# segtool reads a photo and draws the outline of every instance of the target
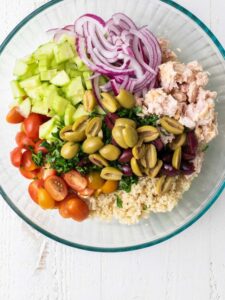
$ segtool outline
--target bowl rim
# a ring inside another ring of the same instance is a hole
[[[219,197],[225,188],[225,178],[223,178],[217,190],[210,200],[202,210],[185,224],[180,227],[179,228],[163,237],[157,239],[150,242],[143,243],[132,246],[120,247],[97,247],[85,245],[68,241],[53,234],[42,228],[38,225],[33,222],[25,215],[19,210],[13,202],[8,196],[5,192],[0,184],[0,194],[6,202],[19,217],[36,230],[48,238],[60,243],[71,247],[89,251],[100,252],[120,252],[131,251],[145,248],[156,245],[169,239],[175,236],[188,228],[196,222],[199,218],[203,216],[216,201]],[[214,44],[219,51],[223,58],[225,59],[225,50],[224,48],[217,38],[207,26],[196,16],[191,12],[185,8],[181,5],[171,0],[160,0],[160,1],[173,7],[187,16],[193,21],[207,34]],[[7,36],[0,46],[0,55],[17,32],[27,23],[33,18],[43,11],[52,6],[63,1],[64,0],[52,0],[41,6],[32,12],[19,22],[11,32]]]

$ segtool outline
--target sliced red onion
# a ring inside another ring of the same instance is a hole
[[[96,15],[92,14],[84,14],[76,20],[74,26],[74,30],[77,35],[84,36],[84,33],[83,26],[85,23],[89,23],[89,22],[96,25],[101,27],[102,30],[104,30],[105,22],[103,19]]]

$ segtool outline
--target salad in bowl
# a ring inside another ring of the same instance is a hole
[[[139,27],[123,13],[115,13],[107,22],[95,14],[85,14],[78,18],[73,25],[51,29],[47,32],[54,37],[48,42],[40,46],[31,54],[16,61],[11,84],[14,101],[6,118],[9,123],[20,124],[15,140],[17,145],[10,153],[11,162],[25,178],[29,179],[28,191],[31,199],[44,209],[56,209],[62,217],[82,221],[90,217],[96,217],[109,221],[115,219],[124,224],[136,224],[143,218],[151,217],[151,213],[169,212],[176,206],[185,191],[189,189],[194,178],[200,174],[205,152],[209,144],[218,133],[215,106],[216,92],[207,89],[209,75],[196,60],[184,64],[169,47],[169,42],[161,37],[154,36],[147,26]]]

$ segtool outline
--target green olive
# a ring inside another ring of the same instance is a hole
[[[157,139],[159,135],[159,133],[158,129],[152,126],[148,125],[146,125],[139,127],[137,130],[137,131],[140,135],[140,139],[141,139],[146,143],[151,142]]]
[[[136,122],[130,119],[126,118],[118,118],[117,120],[116,118],[115,126],[127,127],[131,127],[136,128]]]
[[[73,132],[74,131],[81,132],[85,131],[88,121],[89,117],[85,115],[86,116],[82,116],[77,119],[74,123],[72,127]]]
[[[135,100],[134,95],[133,95],[129,92],[123,89],[121,89],[117,97],[116,98],[122,107],[129,109],[133,107],[134,107],[135,103]]]
[[[91,90],[86,90],[84,94],[83,101],[83,103],[85,111],[90,112],[92,112],[97,104],[97,101],[93,91]]]
[[[101,93],[102,98],[101,101],[102,104],[105,109],[112,113],[116,112],[117,110],[120,106],[116,99],[109,93]]]
[[[178,135],[182,134],[184,130],[184,126],[181,124],[176,120],[172,118],[168,117],[164,116],[166,117],[161,118],[160,121],[161,126],[168,132],[173,134]]]
[[[181,161],[182,155],[182,148],[180,147],[178,147],[174,152],[172,160],[172,165],[174,168],[179,170],[180,168]]]
[[[176,150],[178,147],[182,147],[185,144],[186,140],[186,133],[184,133],[182,134],[177,136],[173,142],[169,145],[172,150]]]
[[[136,129],[133,129],[135,128],[128,126],[130,127],[126,127],[122,129],[122,132],[124,140],[127,146],[131,148],[135,146],[137,144],[138,140],[138,135]]]
[[[156,184],[156,193],[159,195],[163,194],[170,191],[173,185],[174,179],[173,177],[169,177],[163,176],[159,178]]]
[[[130,164],[131,162],[131,167],[134,174],[139,177],[143,176],[141,169],[136,159],[134,157],[132,158]]]
[[[102,148],[101,148],[99,152],[101,155],[101,156],[110,161],[112,161],[117,160],[121,153],[120,149],[114,145],[108,144],[109,145],[106,145]]]
[[[145,146],[144,144],[140,145],[139,142],[133,147],[132,152],[132,153],[135,159],[140,159],[144,157],[145,153]]]
[[[153,144],[149,144],[147,147],[146,151],[145,156],[146,163],[148,168],[150,169],[154,168],[157,162],[157,152],[156,148]]]
[[[160,160],[158,160],[156,165],[153,169],[149,169],[147,173],[147,175],[151,178],[155,178],[158,174],[160,171],[163,165],[163,162]]]
[[[107,167],[109,165],[106,159],[105,159],[99,154],[90,154],[89,156],[89,160],[96,165],[100,167]]]
[[[99,117],[95,117],[88,121],[88,122],[86,126],[85,132],[86,136],[97,136],[101,129],[102,125],[102,119]]]
[[[145,168],[147,168],[147,163],[145,157],[142,157],[140,160],[141,165]]]
[[[113,138],[120,147],[124,149],[128,149],[128,147],[124,139],[122,131],[123,129],[123,127],[119,126],[114,126],[113,130],[112,131],[112,136]]]
[[[103,138],[103,132],[104,131],[100,130],[97,136],[101,138],[102,140]]]
[[[117,181],[121,180],[122,176],[123,175],[121,171],[113,167],[106,167],[104,168],[103,168],[100,175],[101,177],[102,178],[106,180],[112,180]]]
[[[82,147],[83,152],[88,154],[92,154],[96,152],[103,147],[104,144],[102,140],[100,139],[102,138],[96,137],[89,137],[83,142]]]
[[[60,138],[65,141],[78,142],[80,142],[84,140],[85,138],[85,134],[84,130],[83,132],[76,132],[72,131],[72,127],[70,124],[69,126],[65,126],[60,132]]]
[[[72,142],[68,142],[64,144],[61,149],[61,156],[65,158],[66,159],[73,159],[71,158],[75,157],[79,150],[79,144],[77,144]]]

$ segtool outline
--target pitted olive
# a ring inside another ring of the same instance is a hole
[[[101,156],[110,161],[112,161],[117,160],[121,153],[120,149],[114,145],[110,144],[106,145],[102,148],[101,148],[99,152],[101,155]]]
[[[83,142],[82,147],[83,152],[88,154],[92,154],[96,152],[103,147],[104,144],[102,140],[100,139],[102,138],[96,137],[89,137]]]
[[[86,90],[83,99],[83,103],[85,111],[90,112],[92,112],[97,104],[97,101],[93,91],[91,90]]]
[[[133,129],[135,128],[128,126],[130,127],[126,127],[122,129],[122,132],[124,140],[127,146],[131,148],[135,146],[137,144],[138,140],[138,135],[136,129]]]
[[[120,147],[124,149],[128,149],[128,147],[124,139],[122,129],[123,131],[123,127],[119,126],[114,126],[113,130],[112,131],[112,136],[115,141]]]
[[[137,130],[138,134],[139,132],[140,137],[143,141],[144,142],[146,143],[151,142],[155,140],[159,137],[159,133],[158,129],[152,126],[148,125],[146,125],[139,127]]]
[[[156,193],[159,195],[163,194],[170,191],[173,185],[174,179],[173,177],[169,177],[163,176],[159,178],[156,184]]]
[[[107,167],[109,165],[106,159],[105,159],[99,154],[90,154],[89,156],[89,160],[96,165],[100,167]]]
[[[184,126],[176,120],[172,118],[168,117],[164,116],[166,117],[164,117],[160,119],[160,123],[163,128],[170,133],[177,135],[178,135],[182,134],[184,130]]]
[[[137,160],[133,157],[131,160],[131,167],[134,174],[139,177],[143,176],[142,172]]]
[[[179,170],[180,169],[182,154],[182,148],[180,147],[178,147],[174,152],[172,160],[172,165],[175,169]]]
[[[102,119],[99,117],[95,117],[91,119],[90,119],[87,124],[86,127],[85,132],[86,136],[97,136],[101,129],[102,125]]]
[[[100,175],[101,177],[102,178],[106,180],[112,180],[117,181],[121,180],[123,173],[119,170],[113,167],[107,167],[103,168]]]
[[[122,107],[129,109],[133,107],[134,107],[135,103],[135,99],[133,95],[129,92],[123,89],[122,88],[116,98]]]
[[[109,93],[101,93],[102,99],[100,100],[104,108],[108,111],[112,113],[116,112],[117,110],[120,106],[116,99]]]
[[[69,126],[65,126],[62,130],[61,128],[60,134],[60,138],[65,141],[78,142],[80,142],[84,140],[85,138],[85,134],[84,130],[83,132],[79,132],[75,131],[77,132],[72,131],[72,127],[70,124]]]
[[[115,126],[127,127],[131,127],[136,128],[136,122],[130,119],[126,118],[118,118],[117,120],[116,118]]]
[[[61,156],[65,158],[66,159],[73,159],[71,158],[75,157],[79,150],[79,144],[77,144],[72,142],[68,142],[64,144],[61,149]]]
[[[80,117],[76,120],[72,126],[72,130],[74,131],[81,132],[85,131],[88,121],[89,117],[87,116],[82,116]]]
[[[153,144],[149,144],[147,147],[145,155],[146,165],[147,163],[147,168],[151,169],[154,168],[157,162],[157,152],[156,148]]]
[[[139,142],[133,147],[132,152],[132,153],[135,159],[140,159],[144,157],[145,153],[145,146],[144,144],[140,145]]]
[[[151,178],[155,178],[157,176],[161,169],[163,165],[163,164],[162,160],[158,160],[156,166],[152,169],[148,169],[147,175]]]
[[[185,144],[186,140],[186,133],[184,133],[176,137],[174,141],[169,145],[172,150],[176,150],[178,147],[182,147]]]

